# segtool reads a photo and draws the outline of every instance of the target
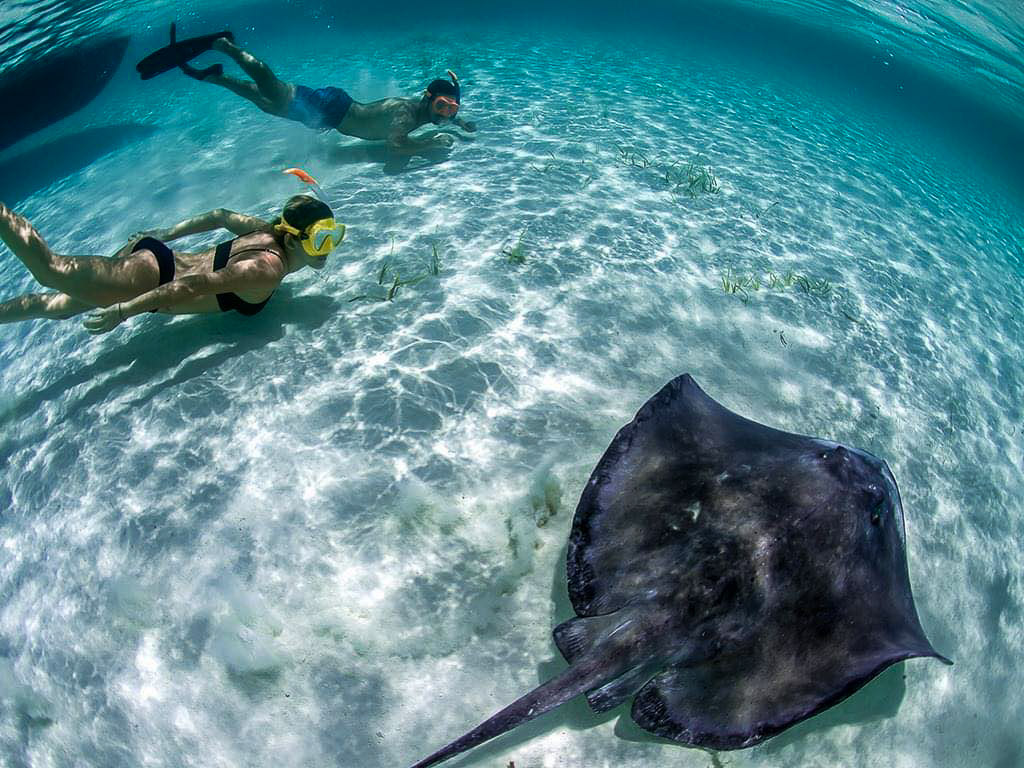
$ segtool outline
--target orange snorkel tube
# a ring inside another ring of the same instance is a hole
[[[311,225],[304,231],[299,230],[285,221],[283,214],[276,228],[299,238],[306,253],[312,256],[324,257],[340,245],[345,236],[346,226],[336,222],[330,204],[315,178],[301,168],[289,168],[282,172],[291,175],[308,184],[319,200],[327,206],[329,215]]]
[[[310,186],[316,196],[327,205],[331,205],[326,196],[316,180],[309,174],[305,171],[297,167],[284,170],[283,173],[292,175]]]

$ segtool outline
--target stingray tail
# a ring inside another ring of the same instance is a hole
[[[609,677],[609,670],[594,659],[583,659],[571,666],[560,675],[548,681],[495,714],[463,736],[415,764],[412,768],[426,768],[448,759],[511,730],[520,725],[533,719],[606,682]]]

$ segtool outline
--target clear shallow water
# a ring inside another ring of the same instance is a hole
[[[746,8],[877,45],[882,58],[906,55],[929,68],[977,86],[982,85],[1000,102],[1015,102],[1017,109],[1024,108],[1024,73],[1020,64],[1024,41],[1024,8],[1012,0],[916,0],[912,3],[877,0],[747,0],[705,3],[668,0],[662,4],[691,15],[698,9],[710,8],[714,15],[728,17],[733,8]],[[220,0],[214,8],[194,2],[172,4],[158,0],[128,0],[114,4],[100,0],[13,0],[0,9],[0,64],[7,66],[84,35],[115,29],[139,34],[151,26],[163,27],[169,16],[185,19],[221,14],[229,16],[242,7],[251,10],[254,4]],[[336,4],[291,2],[265,7],[260,15],[281,23],[294,15],[331,22],[337,26],[347,26],[354,17],[375,16],[375,9],[358,9]],[[536,16],[536,8],[546,5],[526,0],[513,6],[494,6],[495,12],[452,3],[432,9],[431,19],[473,16],[489,13],[541,17],[553,12],[550,4]],[[643,27],[647,4],[624,16],[621,7],[614,12],[618,27]],[[601,3],[564,4],[573,13],[587,18]],[[388,5],[398,17],[407,6],[401,2]]]
[[[771,10],[781,16],[832,29],[838,29],[865,36],[881,47],[885,59],[893,59],[898,55],[907,56],[953,79],[981,85],[1000,102],[1013,101],[1021,107],[1022,60],[1021,55],[1024,50],[1024,8],[1018,3],[1001,0],[982,0],[978,2],[950,2],[946,0],[920,0],[912,3],[887,0],[863,0],[840,2],[827,2],[819,0],[782,0],[770,3],[752,1],[747,5]]]
[[[561,666],[549,630],[571,612],[564,594],[564,543],[579,491],[613,433],[669,378],[686,370],[725,405],[775,427],[847,441],[887,459],[900,485],[907,516],[911,576],[924,626],[955,667],[919,661],[902,664],[839,707],[758,748],[726,756],[731,765],[1018,765],[1024,753],[1020,738],[1022,410],[1020,208],[1003,186],[915,121],[704,48],[616,47],[590,36],[465,25],[432,32],[344,33],[330,61],[310,56],[297,25],[275,41],[257,31],[242,39],[291,79],[313,85],[339,83],[364,100],[414,90],[447,65],[465,80],[465,114],[482,128],[441,166],[386,176],[373,150],[266,117],[246,104],[171,74],[141,85],[123,70],[102,97],[53,132],[116,121],[159,124],[160,128],[27,197],[19,205],[59,250],[107,253],[139,226],[157,226],[215,206],[268,214],[296,187],[279,169],[300,164],[319,176],[350,232],[325,279],[297,274],[259,317],[145,318],[97,340],[70,323],[0,327],[0,543],[0,762],[12,765],[411,765]],[[654,740],[578,702],[464,758],[463,765],[710,765],[709,755]],[[791,271],[834,286],[828,297],[785,287],[728,295],[721,277]],[[676,160],[710,164],[723,189],[696,199],[672,194],[663,176]],[[407,276],[426,270],[437,244],[443,272],[381,304],[347,301],[377,288],[383,263]],[[8,254],[0,262],[5,297],[31,286]],[[522,265],[501,254],[524,231]]]

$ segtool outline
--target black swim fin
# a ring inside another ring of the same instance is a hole
[[[187,63],[201,54],[211,50],[215,40],[223,37],[233,42],[234,38],[232,33],[228,31],[185,39],[180,41],[176,40],[176,25],[172,23],[170,29],[170,44],[148,55],[137,64],[136,68],[143,80],[151,78]]]

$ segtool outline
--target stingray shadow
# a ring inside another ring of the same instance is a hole
[[[162,394],[227,362],[285,337],[285,322],[306,331],[319,328],[332,316],[339,303],[331,297],[321,295],[287,298],[287,288],[282,288],[278,299],[257,316],[225,315],[198,315],[170,324],[160,318],[154,318],[126,344],[108,347],[95,361],[73,369],[46,387],[18,398],[8,410],[0,415],[0,429],[10,435],[10,426],[23,417],[36,412],[45,404],[65,396],[77,387],[87,386],[83,394],[67,404],[63,421],[70,421],[78,414],[123,391],[139,390],[141,394],[126,404],[133,409],[151,402]],[[0,460],[5,460],[22,447],[39,440],[40,433],[29,433],[19,440],[0,443]],[[207,347],[216,347],[216,352],[198,356]],[[172,376],[153,384],[170,370],[176,370]],[[111,370],[120,370],[114,376],[103,376]]]
[[[157,129],[153,125],[129,123],[94,127],[50,141],[0,162],[0,197],[9,205],[19,202],[53,183],[86,167],[101,157],[152,135]]]

